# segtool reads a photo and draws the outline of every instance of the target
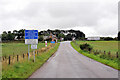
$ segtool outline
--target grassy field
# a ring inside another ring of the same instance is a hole
[[[28,45],[25,45],[25,43],[2,43],[2,56],[16,55],[19,54],[27,53],[28,51]],[[37,47],[39,48],[37,49],[44,47],[45,47],[45,43],[39,43]],[[30,51],[33,51],[31,49],[31,45],[30,47]],[[50,44],[49,42],[48,45]]]
[[[111,51],[111,53],[116,53],[118,50],[118,41],[76,41],[77,44],[81,44],[86,43],[90,44],[93,48],[95,50],[99,50],[108,52]]]
[[[107,58],[100,58],[100,55],[95,55],[91,53],[90,55],[89,52],[81,50],[80,47],[73,42],[71,42],[72,47],[77,51],[85,56],[89,57],[88,57],[93,59],[104,64],[113,67],[113,68],[120,70],[120,66],[118,64],[120,64],[120,61],[118,59],[115,58],[115,59],[112,60]],[[104,43],[103,41],[96,41],[94,42],[94,41],[87,41],[87,42],[84,41],[77,41],[77,43],[82,44],[82,43],[90,43],[93,46],[93,49],[95,47],[95,49],[97,49],[100,50],[101,49],[101,50],[106,50],[109,49],[108,51],[110,50],[110,46],[109,47],[107,45],[110,45],[110,44],[108,44],[108,43],[111,43],[111,44],[115,43],[114,45],[118,45],[116,44],[117,43],[117,41],[115,42],[114,41],[110,41],[111,42],[105,41]],[[98,45],[100,45],[102,47],[103,44],[103,48],[101,48],[99,49]],[[115,50],[114,49],[112,49],[113,52],[118,50],[116,49],[117,47],[115,48]],[[92,43],[94,43],[93,45]],[[108,47],[106,48],[106,46]],[[100,44],[100,43],[102,43]],[[97,45],[97,44],[99,44]],[[107,44],[106,44],[107,43]],[[106,44],[106,45],[105,44]],[[114,47],[114,46],[113,47]]]
[[[46,61],[47,59],[48,61],[49,57],[53,55],[57,50],[59,46],[59,44],[58,42],[55,46],[50,48],[49,50],[42,53],[37,56],[36,57],[35,62],[33,62],[33,58],[35,57],[30,58],[30,61],[28,61],[28,59],[25,60],[21,62],[18,62],[12,65],[4,66],[2,70],[2,76],[4,79],[7,78],[22,78],[20,80],[23,78],[28,78],[32,73],[43,65]]]

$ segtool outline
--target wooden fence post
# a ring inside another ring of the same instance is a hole
[[[106,55],[106,52],[104,50],[104,55]]]
[[[9,58],[9,66],[11,62],[10,61],[10,55]]]
[[[19,56],[17,54],[17,61],[19,61]]]
[[[38,54],[36,50],[37,56]]]
[[[111,52],[109,50],[108,55],[110,58],[111,56]]]
[[[116,52],[116,58],[120,57],[118,56],[118,52]]]
[[[4,62],[4,58],[3,56],[3,60]]]
[[[24,58],[24,53],[23,55],[23,60]]]

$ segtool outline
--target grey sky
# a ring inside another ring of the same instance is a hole
[[[118,0],[0,0],[0,25],[2,28],[0,31],[1,34],[4,31],[12,30],[17,29],[17,30],[22,29],[36,29],[40,30],[55,29],[72,29],[79,30],[83,31],[86,35],[87,36],[110,36],[115,37],[117,36],[118,26]]]

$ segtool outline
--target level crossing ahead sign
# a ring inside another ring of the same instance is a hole
[[[38,44],[38,30],[25,30],[25,44],[35,44],[33,45]]]

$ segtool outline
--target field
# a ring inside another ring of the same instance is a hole
[[[27,45],[24,43],[2,43],[2,56],[16,55],[19,54],[27,53],[28,51],[28,45]],[[39,48],[37,49],[44,47],[45,47],[45,43],[39,43],[37,47]],[[30,53],[32,51],[30,48]],[[49,42],[48,45],[50,44]],[[30,47],[31,49],[31,46]]]
[[[95,50],[99,50],[109,52],[109,51],[114,54],[115,53],[118,51],[118,41],[76,41],[77,44],[81,44],[86,43],[90,44],[93,48]]]
[[[49,58],[50,57],[56,52],[59,46],[59,43],[56,44],[51,46],[50,44],[51,48],[50,46],[48,50],[47,48],[47,50],[42,52],[38,52],[38,55],[36,55],[35,62],[33,62],[34,58],[34,56],[31,56],[29,62],[27,58],[24,59],[20,61],[10,65],[6,65],[3,67],[2,68],[2,75],[3,79],[8,78],[24,78],[23,80],[27,80],[25,78],[28,78],[29,76],[44,64]],[[17,47],[22,49],[24,49],[22,48],[27,49],[27,46],[22,43],[19,44],[20,46],[19,47],[17,46],[19,45],[15,43],[13,43],[15,47],[16,45]],[[45,47],[44,44],[45,43],[39,43],[38,47],[39,45],[40,47],[38,48],[42,47]],[[8,47],[7,45],[7,48],[9,51],[10,49],[9,50]],[[24,46],[23,48],[22,46],[23,44]],[[26,51],[28,50],[25,50],[22,52]],[[9,48],[11,47],[9,45],[9,47]],[[4,46],[3,50],[5,48]],[[20,52],[18,53],[21,54]],[[20,49],[18,50],[20,51]],[[11,51],[13,51],[12,49]]]
[[[77,44],[89,43],[93,48],[94,50],[98,49],[96,50],[101,50],[103,53],[104,49],[106,52],[110,51],[114,54],[111,54],[115,56],[117,55],[115,54],[118,50],[118,41],[74,41],[76,42],[71,42],[72,47],[81,54],[83,54],[83,55],[95,60],[104,64],[112,67],[116,69],[120,70],[120,66],[117,64],[120,64],[119,58],[116,58],[112,56],[105,55],[101,53],[100,53],[96,55],[92,52],[90,54],[88,51],[84,51],[80,49],[80,48]]]

